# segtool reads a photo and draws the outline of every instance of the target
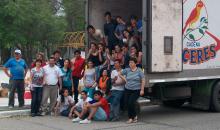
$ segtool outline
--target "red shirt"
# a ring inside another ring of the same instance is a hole
[[[105,98],[102,97],[99,101],[100,103],[101,101],[101,107],[106,113],[106,114],[108,118],[110,114],[110,110],[108,102]]]
[[[72,72],[72,76],[79,78],[82,78],[84,74],[82,73],[84,73],[85,65],[85,59],[81,57],[74,60],[76,61],[73,61],[72,59],[73,67]]]

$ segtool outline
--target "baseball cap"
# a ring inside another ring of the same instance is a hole
[[[15,53],[21,54],[21,50],[17,49],[16,48]]]

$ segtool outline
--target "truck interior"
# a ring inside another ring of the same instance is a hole
[[[142,0],[89,0],[89,5],[88,9],[89,15],[88,19],[89,23],[90,24],[99,29],[103,30],[103,26],[105,22],[104,19],[104,13],[108,11],[111,12],[113,18],[115,18],[117,16],[121,16],[125,22],[128,22],[131,15],[134,15],[138,17],[138,19],[142,19]]]

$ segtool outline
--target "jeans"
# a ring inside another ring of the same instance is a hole
[[[41,87],[34,87],[32,91],[31,92],[32,96],[31,107],[31,113],[35,113],[35,114],[39,112],[39,110],[41,103],[43,91],[43,88]]]
[[[100,121],[106,121],[107,120],[107,116],[105,111],[100,107],[99,106],[93,118],[95,119],[93,120]]]
[[[74,77],[72,77],[74,88],[74,100],[76,104],[78,101],[78,97],[79,91],[78,90],[79,80],[80,78],[72,76]]]
[[[128,111],[128,115],[129,119],[134,119],[137,115],[137,113],[135,107],[136,102],[139,97],[140,93],[140,90],[131,90],[125,89],[124,100],[125,98],[125,105],[127,105]]]
[[[21,80],[10,80],[10,90],[9,97],[9,101],[8,105],[10,106],[14,106],[14,98],[15,90],[17,90],[18,96],[19,107],[25,106],[24,105],[24,90],[25,92],[24,85],[24,81],[23,79]]]
[[[111,93],[110,100],[109,98],[111,105],[111,110],[110,117],[111,119],[115,118],[119,118],[120,112],[120,105],[121,99],[124,93],[124,91],[116,90],[112,90]]]
[[[87,92],[89,97],[93,99],[93,93],[95,92],[95,88],[93,88],[85,87],[84,90],[85,91]]]
[[[64,110],[60,113],[62,117],[63,116],[68,117],[69,113],[70,113],[70,109],[66,109],[68,110]]]

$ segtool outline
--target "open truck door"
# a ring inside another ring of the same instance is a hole
[[[143,64],[147,69],[149,73],[173,72],[181,72],[183,68],[182,61],[182,23],[183,9],[182,0],[143,0],[143,28],[146,28],[146,31],[143,32],[143,52],[145,57],[143,57]]]

